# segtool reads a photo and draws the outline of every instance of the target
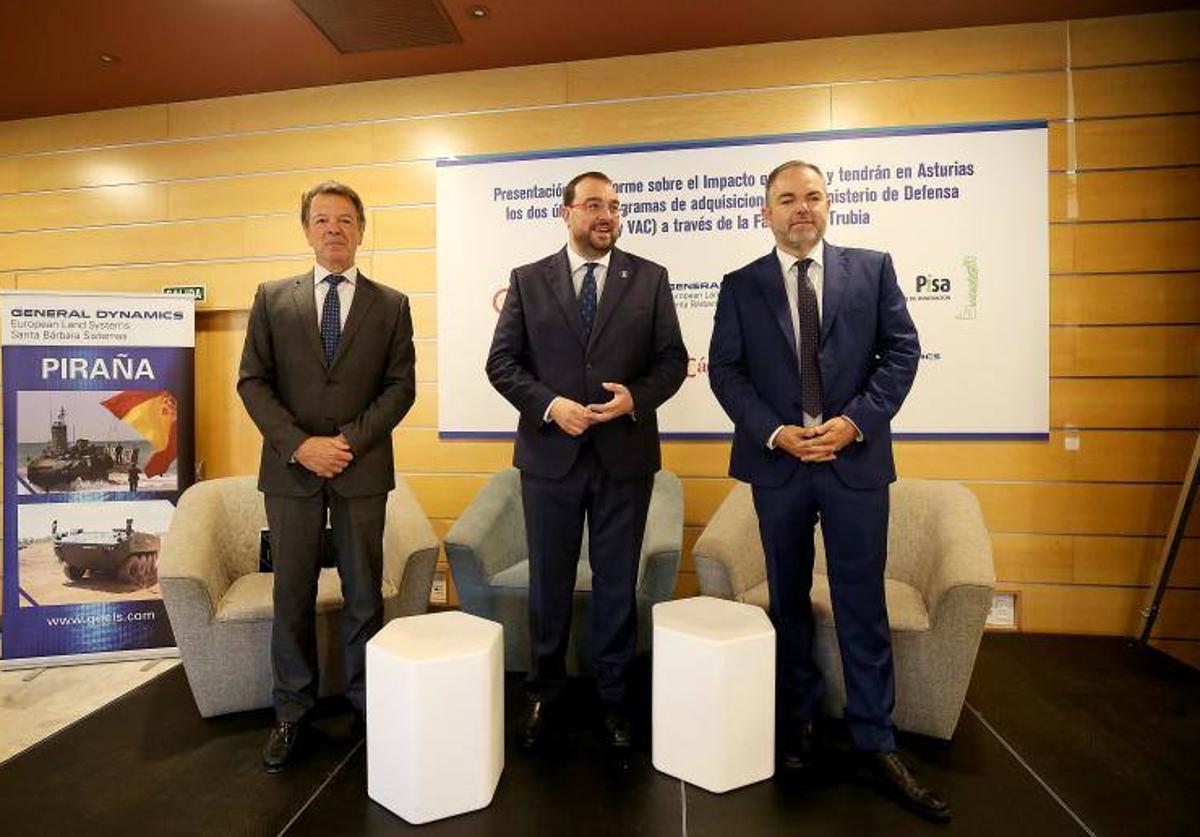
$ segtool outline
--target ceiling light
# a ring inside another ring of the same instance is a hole
[[[488,17],[490,13],[488,7],[481,5],[473,5],[467,9],[467,12],[470,17],[477,19],[483,19]]]
[[[98,56],[99,61],[104,64],[109,65],[117,63],[121,60],[120,57],[114,54],[106,53],[100,53]]]

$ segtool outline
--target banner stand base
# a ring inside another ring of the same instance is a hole
[[[47,668],[68,665],[80,665],[155,659],[179,658],[179,652],[176,646],[168,647],[92,653],[84,655],[62,655],[8,659],[0,659],[0,671],[36,668]]]

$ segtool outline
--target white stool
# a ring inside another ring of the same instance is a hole
[[[367,643],[368,796],[415,825],[483,808],[490,804],[504,765],[503,726],[503,630],[500,624],[456,611],[393,619]]]
[[[775,685],[775,632],[765,612],[759,607],[708,597],[697,597],[656,604],[653,609],[652,760],[657,770],[718,794],[771,777],[774,772]]]

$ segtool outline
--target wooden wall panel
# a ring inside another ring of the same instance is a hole
[[[1181,662],[1195,668],[1200,669],[1200,641],[1192,640],[1170,640],[1152,639],[1149,645],[1174,657]]]
[[[1018,617],[1020,630],[1037,633],[1059,633],[1119,635],[1133,635],[1140,625],[1137,611],[1144,597],[1144,591],[1136,588],[1070,585],[999,584],[996,589],[1018,593]]]
[[[853,128],[898,125],[931,124],[1022,119],[1062,119],[1066,114],[1066,79],[1063,71],[1016,75],[888,81],[864,85],[836,86],[832,88],[832,128]]]
[[[1200,117],[1192,113],[1170,116],[1082,121],[1075,125],[1078,169],[1103,169],[1123,167],[1137,169],[1149,167],[1189,165],[1200,162]]]
[[[236,310],[249,310],[256,287],[262,282],[302,273],[312,267],[311,255],[298,255],[289,258],[234,261],[201,261],[133,266],[125,265],[64,270],[39,270],[20,272],[16,286],[24,290],[68,291],[95,288],[125,292],[159,292],[168,285],[203,285],[206,289],[206,300],[197,304],[197,311]],[[370,275],[371,256],[368,252],[360,261],[360,267]]]
[[[150,105],[96,112],[7,121],[0,124],[0,155],[13,155],[33,152],[151,141],[168,137],[168,107],[164,105]]]
[[[1200,62],[1188,61],[1176,63],[1083,69],[1074,72],[1074,85],[1076,116],[1080,118],[1187,113],[1200,110]]]
[[[1128,275],[1068,275],[1051,277],[1050,296],[1050,318],[1053,325],[1186,324],[1200,322],[1200,273],[1186,272],[1165,274],[1147,273]]]
[[[170,104],[170,137],[181,138],[326,124],[381,120],[506,108],[521,108],[565,102],[566,78],[563,64],[549,64],[526,67],[503,68],[310,88]]]
[[[567,66],[569,100],[584,101],[792,85],[807,85],[920,76],[1059,69],[1065,62],[1066,31],[1062,23],[860,36],[733,47],[571,62]]]
[[[1072,220],[1089,221],[1191,219],[1200,217],[1200,168],[1167,168],[1130,171],[1083,172],[1077,176],[1078,218]]]
[[[1143,428],[1147,429],[1196,428],[1200,423],[1200,380],[1194,377],[1178,378],[1106,378],[1053,378],[1050,383],[1051,426],[1057,428],[1072,426],[1080,428]]]
[[[998,580],[1005,582],[1070,583],[1098,585],[1147,587],[1153,582],[1164,543],[1164,538],[1125,536],[1048,535],[993,533],[992,544]],[[1184,540],[1179,556],[1174,580],[1181,587],[1200,587],[1200,541],[1190,538]]]
[[[1060,327],[1051,329],[1051,374],[1055,376],[1161,376],[1180,375],[1193,376],[1200,373],[1200,325],[1180,326],[1126,326]]]
[[[1152,633],[1156,637],[1175,639],[1200,637],[1200,590],[1169,589],[1166,593],[1160,606],[1159,614]]]
[[[1160,14],[1075,20],[1070,22],[1071,60],[1076,67],[1134,64],[1149,61],[1169,61],[1200,58],[1200,12],[1186,11],[1171,15]]]
[[[753,92],[673,100],[659,100],[466,114],[408,121],[369,123],[351,130],[344,127],[322,127],[80,151],[76,153],[15,158],[7,162],[16,164],[17,189],[31,191],[299,170],[324,171],[334,159],[341,165],[364,165],[428,159],[440,156],[582,146],[604,137],[606,143],[617,143],[826,129],[829,125],[829,90],[814,88]],[[0,191],[4,191],[3,169],[0,165]]]
[[[368,236],[359,258],[364,273],[410,294],[417,342],[418,401],[395,437],[396,459],[440,532],[446,531],[488,476],[511,462],[511,442],[438,440],[435,156],[877,126],[1033,118],[1049,119],[1051,437],[1044,443],[899,443],[896,454],[902,476],[965,480],[980,499],[992,536],[1001,588],[1018,591],[1023,630],[1127,633],[1135,629],[1200,419],[1200,151],[1198,12],[843,38],[642,56],[336,86],[0,124],[0,281],[19,288],[157,290],[168,284],[204,284],[209,294],[198,315],[198,450],[208,476],[255,472],[261,443],[234,390],[248,307],[257,283],[304,271],[312,259],[296,222],[298,193],[330,175],[359,187],[368,204]],[[664,462],[685,480],[685,554],[677,593],[699,589],[689,549],[729,489],[726,441],[665,443]],[[1172,602],[1191,603],[1200,583],[1200,524],[1196,520],[1172,578]],[[1064,449],[1068,434],[1081,443],[1075,452]],[[1191,632],[1186,618],[1167,626]]]
[[[1008,533],[1157,536],[1164,533],[1173,511],[1178,491],[1178,485],[1149,485],[1109,483],[992,483],[974,482],[968,484],[980,501],[990,532]]]
[[[1074,225],[1069,266],[1052,268],[1055,273],[1091,273],[1153,271],[1180,271],[1200,269],[1200,220],[1174,220],[1125,223],[1095,223]]]

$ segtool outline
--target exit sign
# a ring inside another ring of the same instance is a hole
[[[164,293],[180,295],[189,295],[194,297],[197,302],[201,302],[205,300],[206,296],[206,289],[204,285],[181,285],[179,286],[167,286],[162,289]]]

